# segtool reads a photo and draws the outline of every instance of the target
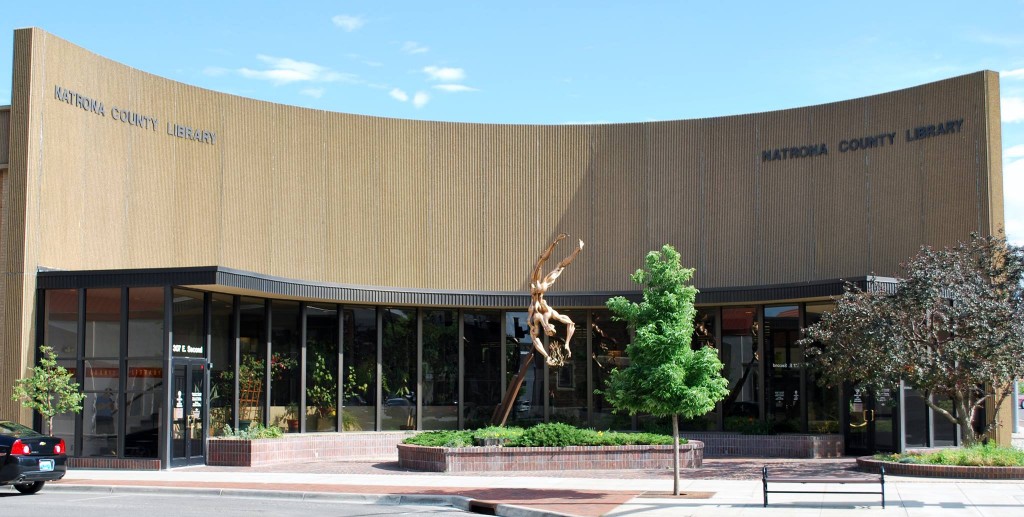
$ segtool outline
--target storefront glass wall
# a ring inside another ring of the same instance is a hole
[[[271,424],[279,427],[286,433],[299,433],[301,382],[299,362],[301,353],[300,328],[300,310],[298,302],[274,300],[271,304],[271,346],[272,352],[270,365],[271,375],[271,403],[269,419]]]
[[[81,382],[79,375],[81,371],[80,365],[78,324],[79,316],[79,293],[77,289],[47,290],[45,294],[44,323],[44,333],[42,343],[52,347],[57,357],[57,363],[75,377],[76,381]],[[79,455],[76,439],[76,413],[64,413],[53,417],[53,434],[64,438],[69,455]]]
[[[158,434],[164,406],[163,365],[162,358],[165,332],[164,319],[164,289],[159,287],[129,289],[127,350],[128,354],[126,384],[124,391],[126,400],[125,419],[124,457],[156,458],[158,453]],[[202,315],[203,317],[202,293],[197,293],[199,302],[189,316],[180,318],[183,323],[193,319],[199,322],[198,327],[190,325],[189,332],[182,330],[182,335],[201,344],[203,340]]]
[[[417,309],[385,308],[382,313],[382,387],[383,401],[381,411],[381,430],[416,430],[417,413],[416,415],[418,366],[417,359]]]
[[[630,363],[624,351],[631,340],[629,329],[625,322],[612,320],[611,312],[604,310],[591,311],[590,329],[592,337],[592,355],[588,358],[591,366],[595,390],[605,390],[608,377],[613,369],[626,367]],[[615,413],[612,407],[601,393],[593,394],[593,426],[598,429],[625,431],[633,429],[633,418],[622,412]]]
[[[803,348],[797,343],[800,338],[800,307],[795,305],[764,307],[764,327],[763,340],[766,358],[765,365],[765,393],[769,398],[766,416],[776,432],[803,432],[802,406],[803,402],[802,377],[804,366]]]
[[[465,311],[464,316],[464,336],[463,351],[465,370],[464,376],[463,409],[464,428],[471,429],[488,425],[503,395],[502,389],[501,366],[502,343],[504,339],[503,326],[500,313],[496,311]]]
[[[338,314],[337,305],[312,303],[306,306],[306,391],[305,428],[307,432],[332,432],[337,430],[338,371],[339,353]]]
[[[265,389],[268,383],[266,338],[267,334],[266,319],[267,308],[264,299],[241,296],[239,300],[239,347],[240,363],[238,369],[239,398],[238,403],[238,428],[247,429],[252,423],[266,424],[265,418],[266,396]]]
[[[458,312],[454,310],[425,309],[423,317],[422,344],[422,393],[420,397],[422,405],[422,428],[426,430],[458,429],[459,358],[458,335]]]
[[[836,433],[840,431],[839,401],[840,391],[838,387],[823,386],[819,384],[817,375],[814,370],[807,368],[806,373],[807,378],[806,386],[807,420],[809,432],[822,434],[827,433]],[[805,327],[818,323],[824,313],[830,311],[835,306],[829,302],[819,304],[807,304],[805,308]],[[821,346],[819,343],[813,346]]]
[[[745,431],[752,423],[760,420],[760,370],[758,349],[760,340],[759,334],[758,311],[757,307],[727,307],[722,309],[721,358],[724,365],[723,375],[729,382],[730,392],[721,404],[724,418],[724,431]]]
[[[373,307],[344,307],[343,312],[343,362],[345,371],[343,377],[343,418],[342,423],[344,431],[376,431],[377,375],[377,343],[378,339],[377,324],[377,309]]]
[[[507,421],[508,425],[527,426],[544,421],[544,377],[545,361],[538,353],[533,359],[527,371],[522,385],[510,410]],[[535,354],[534,345],[528,327],[528,312],[505,312],[505,323],[506,387],[513,382],[523,363],[531,354]]]
[[[122,288],[117,288],[86,290],[84,381],[83,390],[85,394],[81,454],[85,456],[119,456],[118,444],[121,433],[119,423],[119,409],[125,405],[118,391],[122,357],[120,345]]]
[[[212,293],[211,300],[210,359],[212,366],[210,375],[211,385],[209,396],[210,436],[222,436],[227,432],[226,426],[234,427],[235,379],[236,350],[234,328],[234,296],[220,293]]]
[[[589,416],[587,412],[589,395],[587,380],[587,338],[589,331],[586,311],[565,311],[562,313],[572,319],[575,325],[575,331],[569,346],[572,356],[565,360],[563,365],[556,367],[548,366],[548,391],[550,407],[549,422],[561,422],[580,427],[586,427],[589,423]],[[563,340],[566,335],[566,325],[555,321],[556,333],[550,340]]]

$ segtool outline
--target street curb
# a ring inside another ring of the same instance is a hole
[[[542,510],[514,505],[483,503],[471,498],[458,496],[402,494],[364,494],[292,491],[267,489],[233,489],[190,487],[166,487],[131,485],[87,485],[64,482],[57,484],[47,484],[45,490],[50,490],[118,494],[152,494],[157,493],[181,495],[199,495],[217,497],[275,498],[318,501],[337,501],[395,506],[410,505],[435,506],[446,506],[472,513],[472,507],[493,507],[496,515],[502,517],[575,517],[569,514]]]

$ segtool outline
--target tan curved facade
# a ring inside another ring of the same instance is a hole
[[[113,62],[36,28],[15,31],[12,106],[0,129],[8,169],[3,176],[3,351],[19,350],[21,364],[4,362],[0,385],[8,387],[31,355],[37,270],[41,268],[75,271],[219,266],[302,282],[461,292],[522,292],[537,253],[560,231],[583,239],[588,246],[556,286],[566,293],[634,290],[628,277],[648,250],[672,243],[703,289],[802,283],[874,274],[890,275],[923,244],[947,245],[974,232],[1000,233],[1003,225],[998,74],[986,71],[865,98],[781,111],[706,119],[623,124],[557,126],[429,122],[360,116],[280,105],[210,91],[165,79]]]

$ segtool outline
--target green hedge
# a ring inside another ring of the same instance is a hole
[[[428,431],[406,439],[402,443],[424,446],[443,447],[468,447],[474,445],[474,440],[491,439],[503,440],[506,447],[546,447],[591,446],[646,445],[672,445],[672,436],[650,433],[629,433],[609,431],[596,431],[592,429],[580,429],[570,425],[561,423],[545,423],[525,429],[514,427],[489,427],[476,430],[456,431]],[[686,439],[681,439],[680,443],[686,443]]]
[[[1024,466],[1024,451],[1008,447],[1001,447],[994,444],[948,449],[939,449],[934,451],[887,454],[876,454],[874,458],[883,461],[903,463],[960,466],[1011,466],[1020,467]]]

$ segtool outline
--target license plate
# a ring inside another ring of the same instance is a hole
[[[48,472],[53,471],[54,467],[54,460],[50,459],[40,459],[39,462],[39,470],[42,472]]]

